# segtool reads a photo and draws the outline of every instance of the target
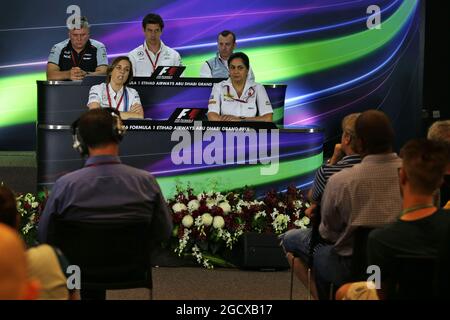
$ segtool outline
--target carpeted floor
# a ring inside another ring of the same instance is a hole
[[[153,269],[153,300],[290,300],[290,283],[291,275],[289,270],[281,271],[251,271],[235,269],[218,268],[213,270],[209,270],[197,267],[159,267]],[[134,300],[149,299],[149,291],[146,289],[133,289],[127,290],[108,291],[107,300],[122,300],[129,299]],[[308,298],[306,289],[294,275],[293,300],[307,300]]]

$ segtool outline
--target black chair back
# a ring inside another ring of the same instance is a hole
[[[83,289],[114,289],[145,288],[152,289],[150,256],[151,246],[149,238],[149,223],[145,221],[70,221],[60,220],[56,222],[54,238],[52,244],[60,248],[72,265],[78,265],[81,270],[81,284]]]
[[[439,259],[435,256],[400,255],[397,255],[394,259],[394,268],[393,274],[388,284],[386,299],[435,299],[439,297],[439,287],[438,283],[439,265]]]
[[[353,251],[351,261],[351,273],[352,281],[362,281],[367,280],[368,275],[366,273],[368,265],[367,247],[368,237],[369,233],[374,229],[373,227],[359,226],[354,232],[354,238]]]
[[[449,248],[450,244],[450,224],[448,224],[439,245],[436,255],[398,255],[395,258],[394,271],[392,278],[388,281],[387,299],[443,299],[450,300],[450,252]]]

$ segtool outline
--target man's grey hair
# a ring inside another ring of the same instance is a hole
[[[428,130],[427,138],[430,140],[438,141],[440,142],[444,142],[450,144],[450,120],[440,120],[442,121],[437,121],[432,124]]]
[[[350,142],[350,146],[355,152],[357,145],[355,130],[355,125],[357,118],[362,114],[360,113],[353,113],[344,117],[341,123],[343,134],[345,134],[349,136],[351,140]]]

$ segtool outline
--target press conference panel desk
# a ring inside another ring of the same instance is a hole
[[[176,184],[189,182],[198,190],[210,190],[212,185],[216,185],[216,191],[222,191],[238,188],[247,185],[255,187],[259,194],[270,188],[282,190],[293,184],[299,186],[310,183],[313,179],[315,170],[322,164],[322,155],[323,133],[316,128],[290,129],[269,129],[268,124],[262,123],[243,123],[203,122],[191,124],[175,123],[167,121],[141,120],[125,120],[127,132],[120,146],[120,156],[123,163],[148,171],[155,175],[165,195],[169,196],[174,193]],[[84,161],[72,147],[72,137],[69,125],[60,125],[38,124],[38,186],[50,188],[59,177],[83,166]]]
[[[199,78],[182,78],[175,80],[151,80],[147,78],[134,78],[130,86],[138,91],[144,110],[144,117],[157,120],[167,120],[177,108],[207,108],[213,84],[223,79]],[[60,125],[69,124],[79,117],[81,113],[87,110],[88,94],[93,83],[88,84],[75,81],[37,81],[38,107],[38,124]],[[274,110],[274,121],[279,125],[283,124],[286,85],[265,85]]]

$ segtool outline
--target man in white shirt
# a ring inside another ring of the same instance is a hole
[[[143,45],[141,45],[133,50],[128,55],[132,63],[134,76],[141,77],[150,77],[152,74],[158,66],[178,66],[182,65],[180,54],[173,49],[168,47],[162,42],[160,38],[164,27],[164,23],[161,17],[157,14],[150,13],[144,17],[142,24],[145,37],[145,41]]]
[[[217,43],[218,51],[216,56],[204,62],[201,68],[200,73],[200,77],[205,78],[229,78],[228,61],[229,57],[233,54],[233,52],[236,47],[236,37],[233,31],[225,30],[220,32],[217,39]],[[255,80],[254,74],[251,68],[249,70],[249,80]]]

